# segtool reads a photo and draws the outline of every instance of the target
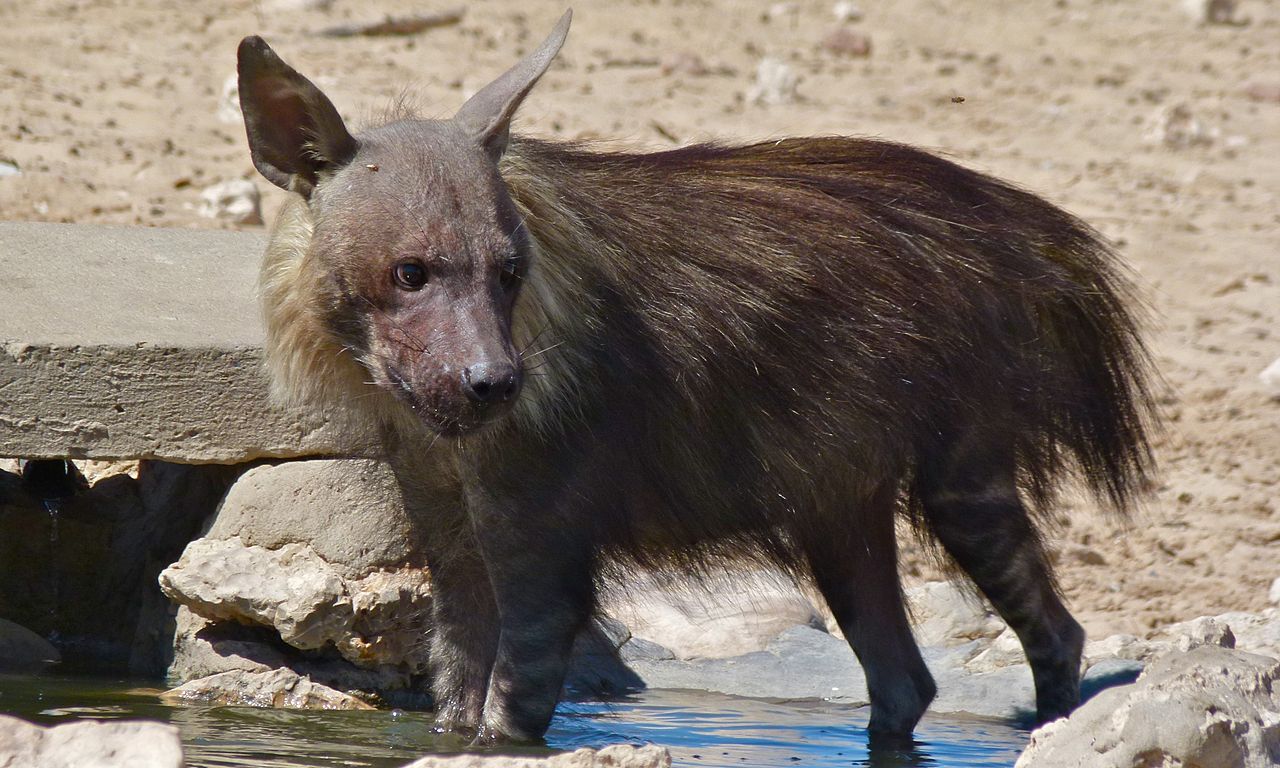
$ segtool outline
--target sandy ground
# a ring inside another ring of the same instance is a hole
[[[1162,476],[1150,503],[1126,525],[1101,516],[1086,501],[1067,505],[1067,523],[1055,539],[1065,593],[1090,633],[1135,632],[1202,614],[1266,608],[1268,587],[1280,572],[1280,401],[1267,392],[1257,375],[1280,351],[1280,2],[1242,2],[1239,25],[1197,25],[1177,0],[861,0],[862,19],[837,23],[830,0],[810,0],[771,12],[769,3],[716,0],[579,1],[568,46],[521,113],[518,129],[548,136],[614,138],[628,144],[660,147],[714,137],[757,138],[807,133],[863,134],[917,143],[1035,190],[1091,221],[1115,242],[1138,275],[1154,312],[1150,337],[1163,377],[1161,401],[1169,424],[1157,444]],[[220,122],[214,114],[241,35],[261,32],[289,61],[325,88],[350,121],[360,125],[406,92],[430,116],[445,115],[545,35],[568,0],[487,1],[470,4],[462,23],[410,37],[331,39],[316,33],[335,24],[452,7],[441,0],[337,2],[327,11],[276,2],[82,0],[0,4],[0,157],[22,171],[0,177],[0,216],[11,219],[187,227],[231,226],[198,215],[199,191],[213,182],[246,177],[258,183],[269,220],[285,195],[254,174],[239,124]],[[765,56],[784,62],[800,77],[796,102],[761,106],[749,98],[756,67]],[[833,53],[821,42],[839,26],[871,40],[869,57]],[[908,551],[907,570],[914,581],[933,574],[918,552]],[[1162,117],[1182,105],[1186,124],[1162,138]]]

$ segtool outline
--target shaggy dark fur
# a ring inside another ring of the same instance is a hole
[[[874,732],[909,734],[936,691],[907,624],[897,570],[893,521],[902,514],[942,547],[1019,634],[1034,670],[1039,716],[1056,718],[1076,705],[1083,633],[1058,598],[1032,514],[1050,510],[1056,488],[1074,472],[1103,500],[1122,510],[1143,487],[1148,472],[1146,362],[1115,256],[1088,226],[1034,195],[911,147],[837,136],[632,154],[508,136],[510,116],[551,60],[567,32],[567,16],[546,44],[478,95],[452,121],[399,120],[351,137],[324,96],[255,38],[241,45],[241,91],[254,161],[268,178],[300,195],[277,229],[263,270],[269,356],[282,392],[334,408],[380,431],[410,507],[435,521],[432,566],[436,605],[434,684],[441,723],[498,738],[537,738],[550,723],[573,638],[594,610],[597,581],[637,565],[693,571],[755,559],[816,581],[867,672]]]

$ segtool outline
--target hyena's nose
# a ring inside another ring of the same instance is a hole
[[[511,363],[478,363],[463,370],[462,377],[463,389],[469,399],[479,404],[486,405],[508,401],[518,393],[520,384],[518,372]]]

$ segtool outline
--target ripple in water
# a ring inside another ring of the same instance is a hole
[[[563,703],[547,737],[547,747],[497,750],[506,753],[535,754],[620,743],[656,743],[669,747],[676,765],[708,768],[802,766],[864,766],[880,768],[1011,766],[1027,742],[1026,731],[988,720],[928,716],[917,729],[915,746],[909,750],[869,750],[865,728],[867,711],[822,702],[774,703],[699,692],[648,691],[619,701]],[[156,699],[157,689],[129,687],[129,683],[80,678],[0,677],[0,711],[47,725],[83,719],[153,719],[171,722],[180,728],[189,768],[397,768],[425,754],[463,751],[467,746],[458,738],[433,732],[429,713],[389,711],[343,712],[166,706]]]

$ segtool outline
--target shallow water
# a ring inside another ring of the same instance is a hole
[[[1025,745],[1027,732],[998,722],[928,716],[917,730],[915,747],[908,751],[869,751],[865,729],[867,710],[820,702],[772,703],[689,691],[649,691],[613,702],[563,703],[547,736],[547,748],[504,749],[500,751],[535,754],[620,743],[667,745],[678,766],[849,766],[962,768],[969,766],[1011,766]],[[171,722],[180,728],[188,765],[192,768],[395,768],[430,752],[461,752],[466,746],[455,738],[433,733],[429,713],[389,711],[331,712],[223,707],[171,707],[157,700],[158,689],[139,686],[128,681],[43,676],[39,677],[0,677],[0,711],[49,726],[81,719],[146,718]]]

